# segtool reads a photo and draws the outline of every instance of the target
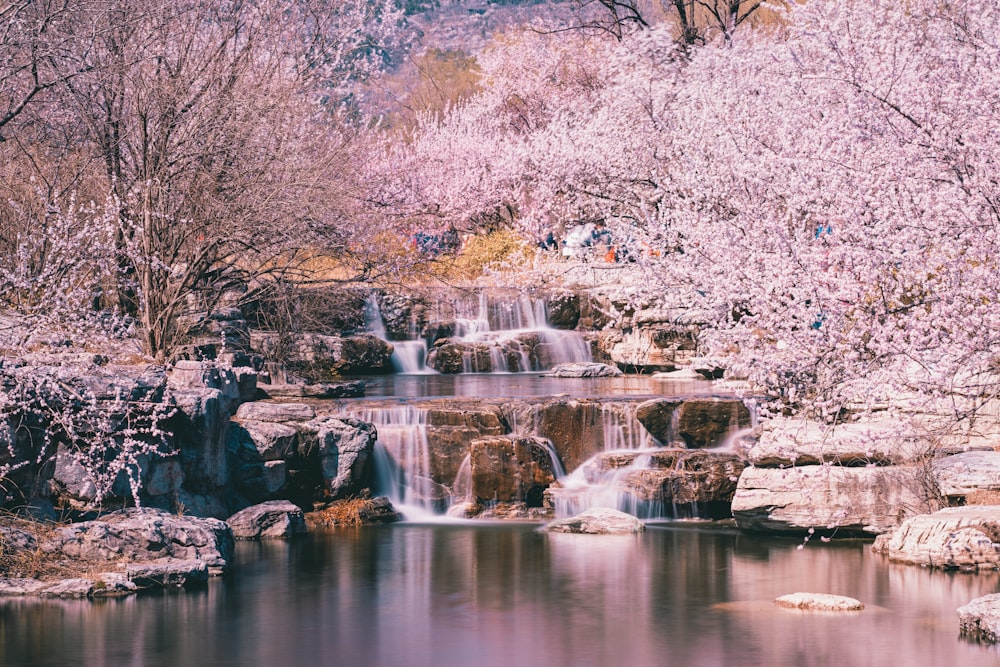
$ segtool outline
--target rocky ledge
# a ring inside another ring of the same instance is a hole
[[[210,576],[222,574],[232,557],[234,541],[231,529],[223,521],[175,515],[156,509],[130,509],[111,513],[99,519],[40,531],[31,531],[26,524],[0,527],[0,555],[4,560],[4,569],[10,576],[0,579],[0,596],[29,596],[85,598],[129,595],[145,588],[190,586],[206,582]],[[87,572],[87,577],[65,576],[70,572]]]
[[[934,513],[915,516],[908,519],[892,532],[877,537],[872,547],[873,551],[886,555],[892,561],[910,564],[969,571],[1000,569],[1000,506],[966,506],[941,509]]]

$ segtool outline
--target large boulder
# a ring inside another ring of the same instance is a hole
[[[286,539],[306,532],[306,525],[303,510],[289,501],[276,500],[255,505],[240,511],[226,520],[235,538],[247,540],[262,539]]]
[[[311,406],[301,403],[262,401],[243,404],[236,413],[235,418],[238,422],[247,421],[252,421],[282,423],[307,421],[315,418],[316,414]]]
[[[567,471],[572,471],[596,454],[605,450],[605,434],[604,421],[605,415],[600,402],[585,400],[574,400],[556,399],[545,403],[537,408],[535,419],[535,434],[551,441]]]
[[[960,634],[970,639],[988,644],[994,644],[1000,642],[1000,593],[983,596],[973,600],[957,610],[959,618]]]
[[[672,399],[664,399],[656,398],[639,404],[636,408],[636,417],[646,430],[662,445],[669,446],[674,442],[676,437],[675,433],[674,414],[683,401]]]
[[[581,300],[579,295],[571,294],[553,296],[546,303],[546,311],[548,323],[554,328],[566,330],[574,330],[580,322],[581,314]]]
[[[645,526],[642,521],[633,516],[617,510],[608,508],[591,508],[573,517],[556,520],[548,524],[542,529],[546,532],[607,535],[639,533],[645,530]]]
[[[145,508],[117,511],[95,520],[73,524],[56,530],[39,545],[46,552],[62,552],[66,557],[88,561],[123,561],[144,562],[167,558],[204,561],[212,573],[220,573],[232,558],[233,548],[233,534],[225,523],[215,519],[173,515],[161,510]]]
[[[491,353],[491,344],[480,342],[465,342],[454,339],[442,339],[437,341],[429,351],[426,362],[427,366],[443,374],[457,374],[465,372],[491,372],[495,370],[507,370],[507,368],[494,368],[493,359]]]
[[[874,552],[885,554],[891,561],[946,569],[975,570],[1000,570],[1000,506],[967,506],[946,508],[933,513],[915,516],[908,519],[892,532],[878,537],[872,547]]]
[[[539,438],[507,436],[494,436],[475,440],[471,444],[470,461],[471,483],[471,495],[480,502],[490,504],[501,502],[525,502],[528,507],[541,507],[544,490],[555,481],[551,452],[546,443]]]
[[[175,389],[171,394],[178,411],[168,422],[166,428],[173,436],[185,477],[186,486],[193,490],[211,492],[226,485],[229,480],[229,473],[226,440],[230,416],[229,402],[219,389],[209,388],[191,388],[187,389]]]
[[[338,418],[328,417],[311,423],[310,426],[316,429],[315,453],[318,458],[326,497],[335,499],[344,498],[358,493],[371,483],[372,471],[372,459],[377,435],[375,427],[371,424],[354,418]],[[309,451],[301,454],[308,455]]]
[[[642,500],[662,503],[666,505],[696,504],[725,504],[727,512],[737,487],[738,480],[745,464],[735,454],[669,449],[649,453],[649,468],[628,472],[620,482],[623,490]]]
[[[932,484],[926,472],[918,467],[846,467],[822,465],[782,469],[749,467],[742,472],[732,504],[732,511],[738,526],[746,530],[802,533],[810,529],[835,531],[840,535],[861,534],[876,535],[893,529],[908,517],[937,509]]]
[[[290,342],[278,334],[254,332],[250,340],[254,351],[268,357],[286,359],[288,364],[304,375],[310,376],[323,381],[339,375],[362,375],[391,373],[393,369],[391,358],[394,349],[391,344],[371,334],[365,333],[342,337],[317,334],[300,334]]]
[[[677,435],[688,448],[708,448],[722,445],[730,434],[750,426],[751,418],[748,408],[739,399],[712,399],[685,400],[679,407],[677,418]]]

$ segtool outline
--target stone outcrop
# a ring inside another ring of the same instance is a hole
[[[297,506],[287,501],[279,501],[266,502],[249,507],[233,515],[226,520],[235,538],[244,540],[267,539],[287,539],[306,532],[306,525],[303,511]]]
[[[372,482],[372,458],[377,435],[376,430],[371,424],[352,418],[338,418],[326,417],[310,423],[316,430],[315,445],[309,444],[301,454],[304,459],[315,455],[318,460],[325,496],[331,498],[344,498],[358,493]]]
[[[978,491],[1000,491],[1000,451],[969,451],[939,458],[932,462],[932,472],[941,494],[952,503],[960,502]]]
[[[852,612],[864,610],[864,604],[858,600],[850,597],[829,594],[797,592],[792,594],[784,595],[777,598],[774,603],[780,607],[805,611],[828,612]]]
[[[841,535],[858,534],[876,535],[893,529],[910,516],[936,509],[925,471],[917,467],[848,467],[823,465],[788,468],[771,468],[749,467],[742,472],[732,504],[733,515],[740,529],[756,531],[803,532],[811,528]]]
[[[215,519],[172,515],[160,509],[123,509],[95,520],[73,524],[56,530],[38,546],[47,553],[60,552],[69,558],[85,561],[98,561],[148,562],[169,558],[181,560],[195,560],[203,562],[211,573],[221,573],[231,559],[233,551],[233,535],[227,524]]]
[[[784,467],[821,464],[825,463],[845,466],[890,465],[910,463],[928,454],[929,444],[914,433],[907,435],[904,424],[891,420],[838,424],[835,428],[819,422],[795,419],[775,419],[763,424],[758,442],[747,452],[750,461],[754,466],[769,467]]]
[[[631,534],[645,531],[645,526],[641,521],[633,516],[620,511],[608,508],[592,508],[570,518],[556,520],[543,527],[544,532],[557,533],[570,533],[604,535]]]
[[[1000,506],[968,506],[942,509],[934,513],[915,516],[908,519],[892,532],[878,537],[872,547],[873,551],[886,555],[891,561],[946,569],[975,570],[1000,570]]]
[[[988,644],[994,644],[1000,642],[1000,594],[990,594],[973,600],[957,610],[959,621],[960,635],[973,640]]]
[[[275,333],[253,332],[251,336],[251,344],[254,351],[267,357],[278,358],[278,352],[293,369],[304,375],[326,380],[339,375],[368,375],[390,373],[394,370],[391,361],[393,345],[373,335],[364,333],[346,336],[337,336],[317,334],[299,334],[289,341]]]

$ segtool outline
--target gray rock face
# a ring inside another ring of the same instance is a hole
[[[992,451],[970,451],[949,456],[936,460],[932,464],[933,474],[942,495],[949,497],[964,497],[971,493],[981,490],[1000,491],[1000,452]]]
[[[310,424],[317,429],[316,448],[326,493],[332,498],[342,498],[356,493],[371,482],[371,462],[377,435],[375,428],[370,424],[356,419],[346,418],[326,418]]]
[[[971,571],[983,569],[993,570],[1000,569],[1000,506],[967,506],[942,509],[934,513],[915,516],[908,519],[892,532],[878,537],[872,547],[874,552],[885,554],[891,561],[949,569],[958,569]]]
[[[803,532],[811,528],[818,530],[838,530],[841,535],[855,533],[876,535],[893,529],[909,516],[937,509],[924,471],[919,468],[898,466],[881,467],[805,466],[785,469],[750,467],[742,472],[732,504],[733,515],[740,529],[759,531]]]
[[[734,399],[700,399],[681,401],[669,399],[654,399],[636,406],[636,417],[657,441],[666,446],[680,445],[690,448],[707,448],[721,445],[731,433],[749,427],[751,422],[749,410],[741,401]]]
[[[282,423],[251,420],[247,419],[239,423],[239,427],[244,431],[263,461],[274,461],[286,459],[298,450],[299,434],[295,428]]]
[[[267,538],[285,539],[306,532],[306,526],[303,512],[299,507],[287,501],[271,501],[249,507],[226,519],[228,524],[236,538],[249,540]]]
[[[662,399],[652,399],[638,405],[636,409],[636,417],[643,426],[659,443],[668,446],[675,440],[675,432],[676,428],[673,422],[673,416],[682,402],[678,400]]]
[[[229,479],[229,473],[226,446],[226,438],[230,415],[226,400],[219,389],[203,388],[197,389],[175,390],[172,395],[180,412],[170,420],[169,427],[174,435],[187,484],[193,489],[210,491],[225,485]]]
[[[977,641],[989,644],[1000,642],[1000,594],[991,594],[973,600],[957,610],[961,635]]]
[[[856,599],[843,596],[827,594],[799,592],[781,596],[774,601],[777,606],[781,607],[806,611],[835,612],[845,612],[860,611],[864,609],[864,604]]]
[[[124,570],[128,580],[140,588],[159,587],[181,587],[206,583],[210,575],[207,564],[201,560],[161,559],[153,562],[129,564]]]
[[[548,524],[542,529],[546,532],[608,535],[615,534],[630,534],[644,531],[645,525],[635,517],[620,511],[608,508],[592,508],[570,518],[556,520]]]
[[[132,561],[149,561],[167,558],[203,561],[214,572],[221,572],[232,557],[233,535],[228,526],[219,520],[172,515],[157,509],[129,509],[110,514],[97,520],[75,524],[59,529],[40,546],[47,552],[60,551],[70,558],[97,561],[119,560]]]

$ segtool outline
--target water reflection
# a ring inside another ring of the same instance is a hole
[[[0,604],[0,665],[350,665],[354,667],[630,665],[703,666],[730,665],[993,665],[1000,662],[1000,652],[958,640],[955,608],[998,587],[998,574],[954,575],[886,563],[859,541],[796,548],[796,541],[758,538],[709,528],[653,527],[640,536],[606,537],[538,534],[529,526],[402,526],[349,530],[288,544],[241,544],[235,574],[200,590],[97,603],[8,601]],[[769,605],[774,596],[801,590],[851,595],[870,605],[866,611],[846,616],[798,615]]]

